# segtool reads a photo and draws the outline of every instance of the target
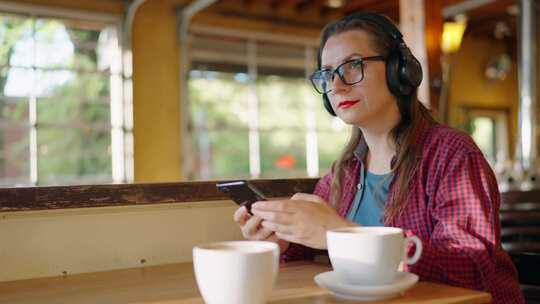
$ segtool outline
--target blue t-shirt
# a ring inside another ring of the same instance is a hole
[[[382,175],[374,174],[364,169],[365,170],[360,170],[361,174],[359,183],[357,187],[357,192],[354,199],[353,204],[348,214],[347,218],[356,223],[365,226],[383,226],[383,219],[384,205],[388,195],[390,185],[393,177],[391,173]]]

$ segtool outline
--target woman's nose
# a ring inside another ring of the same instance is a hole
[[[349,88],[349,85],[345,84],[339,76],[340,75],[335,74],[332,82],[333,88],[332,88],[335,93],[341,92]]]

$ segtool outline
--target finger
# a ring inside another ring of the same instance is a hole
[[[247,220],[249,219],[249,215],[245,206],[242,206],[236,210],[233,216],[234,221],[241,226],[244,226]]]
[[[269,221],[264,220],[261,224],[261,226],[267,229],[274,231],[275,233],[286,234],[293,234],[294,232],[294,228],[290,225],[284,225]]]
[[[278,242],[279,240],[279,239],[273,231],[265,240],[265,241]],[[265,227],[264,229],[266,229]]]
[[[275,222],[281,224],[290,224],[292,221],[292,215],[293,214],[289,213],[270,211],[264,211],[257,209],[255,209],[252,211],[254,215],[268,221]]]
[[[244,235],[244,237],[249,238],[253,237],[253,236],[257,231],[260,227],[262,220],[260,217],[256,216],[252,216],[252,217],[248,219],[244,226],[242,227],[242,231]]]
[[[315,202],[320,203],[325,202],[322,198],[318,196],[313,194],[301,193],[295,193],[291,198],[291,200],[301,200]]]
[[[289,200],[274,200],[272,201],[261,201],[257,202],[252,205],[252,212],[255,210],[273,211],[284,212],[294,212],[291,205]]]
[[[272,235],[274,235],[274,231],[271,230],[261,226],[257,231],[256,233],[252,235],[252,239],[255,240],[265,240],[271,236]]]

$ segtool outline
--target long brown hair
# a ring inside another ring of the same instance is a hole
[[[409,96],[397,96],[397,101],[400,114],[400,121],[390,132],[396,148],[396,154],[391,166],[394,173],[391,197],[392,201],[386,204],[384,211],[384,221],[386,225],[400,215],[406,206],[408,189],[417,167],[421,150],[415,143],[422,125],[435,123],[429,111],[417,98],[417,89]],[[329,37],[351,30],[362,30],[369,34],[372,48],[387,57],[396,45],[393,39],[378,23],[362,18],[344,18],[327,25],[322,31],[319,52],[319,64],[322,51]],[[362,131],[357,127],[353,126],[350,138],[339,158],[335,162],[333,166],[333,175],[330,194],[330,203],[337,207],[342,199],[341,184],[342,180],[353,178],[352,173],[347,169],[354,158],[354,151],[363,138]]]

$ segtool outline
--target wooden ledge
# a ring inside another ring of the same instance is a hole
[[[540,202],[540,189],[534,189],[527,191],[513,190],[501,193],[501,198],[503,203],[508,204],[516,204],[536,202]]]
[[[153,183],[94,185],[8,188],[0,188],[0,212],[25,211],[72,208],[104,207],[153,204],[192,202],[216,200],[225,200],[229,199],[214,186],[217,181],[199,181],[191,182]],[[311,193],[319,178],[301,178],[299,179],[271,179],[249,180],[259,188],[269,197],[286,197],[298,192]],[[510,191],[501,194],[503,204],[514,204],[526,202],[540,202],[540,190],[536,189],[529,191]]]
[[[72,208],[81,208],[135,205],[191,202],[217,200],[227,200],[228,198],[215,187],[216,181],[202,181],[196,182],[158,183],[72,186],[37,187],[15,188],[0,188],[0,212],[40,210]],[[303,178],[301,179],[283,179],[249,180],[269,197],[286,197],[298,192],[311,193],[319,178]]]

